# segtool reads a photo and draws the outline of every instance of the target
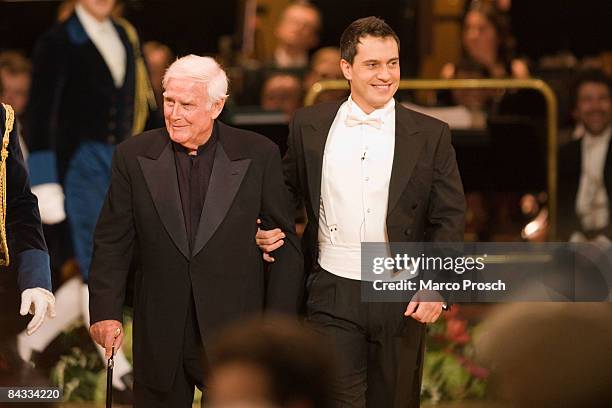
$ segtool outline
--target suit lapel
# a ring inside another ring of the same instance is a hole
[[[604,184],[609,198],[612,194],[612,138],[608,144],[608,148],[604,166]],[[582,168],[578,167],[580,169]],[[580,165],[581,167],[581,162]]]
[[[180,197],[180,193],[178,183],[173,149],[166,131],[162,131],[164,140],[152,146],[151,153],[148,157],[139,156],[138,160],[144,175],[150,193],[159,216],[166,230],[177,247],[186,258],[189,258],[189,247]],[[160,147],[163,143],[161,154],[159,154]]]
[[[226,127],[220,127],[219,141],[216,147],[213,166],[210,181],[202,211],[199,225],[195,239],[192,254],[194,256],[200,252],[213,235],[225,217],[236,195],[250,165],[252,159],[245,159],[231,160],[224,148],[222,133],[222,129]],[[231,149],[230,145],[226,145],[227,149]]]
[[[331,104],[322,114],[318,120],[312,123],[303,125],[301,130],[309,194],[313,212],[318,219],[320,206],[322,167],[325,145],[331,126],[340,107],[344,101],[335,104]]]
[[[134,49],[123,27],[115,21],[113,19],[112,23],[115,29],[119,35],[121,41],[126,52],[125,65],[125,74],[124,81],[122,87],[123,87],[134,82],[134,78],[135,74],[134,70],[135,66],[135,60]],[[110,69],[107,68],[110,75]],[[112,79],[112,73],[111,76]],[[113,82],[114,85],[114,79]]]
[[[92,64],[98,72],[96,78],[101,79],[106,82],[106,86],[113,90],[116,86],[111,71],[99,50],[87,34],[82,23],[74,12],[68,21],[68,32],[71,40],[80,47],[84,54],[88,57]],[[122,27],[112,20],[113,27],[115,28],[126,51],[126,78],[132,72],[129,72],[132,65],[133,57],[133,50]]]
[[[390,182],[387,214],[390,214],[398,202],[401,195],[410,179],[422,148],[426,139],[420,131],[419,127],[412,117],[411,113],[407,109],[396,103],[395,145],[394,150],[394,155]]]

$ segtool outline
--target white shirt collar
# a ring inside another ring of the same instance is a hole
[[[584,136],[584,140],[587,146],[593,146],[606,145],[609,143],[612,136],[612,125],[609,125],[603,133],[597,136],[594,136],[587,131]]]
[[[282,68],[300,68],[307,67],[308,63],[308,53],[302,53],[294,57],[289,55],[284,49],[280,48],[276,48],[274,52],[274,60],[277,65]]]
[[[353,115],[361,119],[380,119],[384,122],[385,119],[389,114],[394,113],[395,105],[395,101],[393,97],[381,108],[375,110],[369,114],[365,113],[352,98],[352,95],[350,95],[347,101],[348,111],[348,115]]]
[[[81,4],[77,3],[75,7],[75,11],[86,32],[99,32],[104,31],[112,27],[112,22],[108,17],[101,22],[84,9]]]

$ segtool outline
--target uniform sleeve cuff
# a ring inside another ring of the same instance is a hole
[[[21,291],[31,288],[42,288],[51,291],[51,282],[50,261],[48,253],[39,249],[31,249],[21,252],[15,256],[16,260],[16,269],[18,272],[18,283]]]
[[[56,164],[56,157],[54,151],[49,150],[31,152],[28,156],[28,165],[30,177],[30,181],[32,186],[49,183],[58,183],[57,169]]]

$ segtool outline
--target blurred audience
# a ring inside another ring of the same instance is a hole
[[[12,106],[18,121],[22,122],[22,116],[27,106],[31,81],[32,66],[30,61],[22,53],[15,51],[5,51],[0,53],[0,101],[4,103]],[[18,126],[20,146],[25,159],[27,160],[28,152],[27,146],[21,133],[21,127]]]
[[[63,0],[58,7],[56,15],[56,20],[60,23],[64,22],[69,19],[74,12],[76,5],[79,0]],[[124,8],[124,4],[121,2],[116,2],[113,8],[111,14],[113,18],[119,18],[123,16]],[[102,4],[106,0],[97,0]]]
[[[578,139],[570,142],[561,148],[559,154],[559,194],[559,235],[561,239],[580,242],[590,240],[604,241],[608,242],[612,237],[610,222],[610,203],[609,194],[612,190],[612,152],[609,147],[612,134],[612,80],[603,71],[590,69],[579,73],[576,78],[571,91],[573,111],[573,115],[579,130],[577,135]]]
[[[157,106],[157,111],[161,117],[162,114],[163,100],[163,93],[162,80],[166,70],[174,60],[175,56],[171,49],[166,45],[156,41],[148,41],[143,44],[143,54],[148,70],[150,80]]]
[[[441,91],[437,94],[439,103],[446,106],[429,107],[408,103],[403,103],[406,107],[431,116],[448,123],[451,129],[482,129],[486,128],[486,120],[488,115],[494,107],[497,100],[500,96],[500,91],[496,90],[480,89],[457,89],[449,91]],[[485,67],[470,59],[462,59],[455,67],[455,79],[481,79],[486,78],[488,74]]]
[[[492,369],[487,391],[497,403],[507,402],[512,407],[526,408],[530,407],[545,408],[550,407],[583,408],[609,407],[612,400],[612,347],[612,305],[608,303],[517,303],[501,306],[486,319],[480,328],[475,347],[476,355]]]
[[[335,47],[324,47],[314,53],[311,60],[310,68],[304,79],[304,92],[307,93],[314,83],[323,80],[329,80],[344,79],[340,64],[341,57],[339,48]],[[335,101],[340,100],[348,96],[348,91],[326,91],[320,94],[317,98],[317,102]]]
[[[482,111],[486,109],[488,103],[490,103],[491,91],[482,89],[456,89],[452,91],[452,98],[454,103],[465,107],[472,111],[478,110]],[[482,79],[487,77],[487,68],[471,59],[463,59],[457,65],[455,71],[455,78],[460,79]]]
[[[222,333],[209,348],[210,378],[206,403],[213,408],[331,408],[332,383],[334,366],[333,356],[315,333],[293,321],[281,319],[274,319],[243,321]]]
[[[56,16],[57,21],[61,23],[67,20],[71,15],[74,11],[75,6],[78,0],[64,0],[59,4]]]
[[[282,111],[287,115],[288,119],[292,117],[295,111],[302,106],[302,86],[299,78],[291,74],[277,73],[270,76],[264,83],[262,89],[260,105],[262,110],[267,111]]]
[[[238,105],[257,105],[261,102],[257,99],[262,93],[264,83],[272,75],[279,73],[290,74],[298,77],[302,81],[309,66],[309,52],[316,47],[319,41],[319,32],[321,28],[321,16],[319,10],[313,5],[306,1],[294,1],[282,13],[274,32],[276,39],[276,45],[271,59],[257,64],[250,63],[242,66],[242,74],[237,82],[238,86],[234,89],[237,94],[234,102]]]
[[[499,12],[495,6],[489,2],[475,1],[470,6],[464,18],[462,35],[463,57],[471,60],[485,67],[488,73],[487,77],[496,78],[510,77],[517,78],[529,78],[529,69],[525,61],[514,57],[514,43],[506,16]],[[456,67],[454,63],[448,63],[443,68],[441,74],[442,78],[456,78]]]
[[[17,117],[21,117],[27,105],[31,79],[32,66],[30,61],[21,53],[14,51],[5,51],[0,54],[0,81],[2,85],[0,96],[1,101],[12,106]]]
[[[319,39],[319,33],[321,26],[321,16],[319,10],[309,2],[305,1],[296,1],[288,6],[283,12],[277,25],[275,31],[275,35],[277,42],[273,55],[272,65],[276,68],[287,69],[307,69],[309,58],[308,52],[318,45]]]

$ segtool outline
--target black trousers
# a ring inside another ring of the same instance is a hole
[[[204,375],[206,364],[205,355],[196,315],[194,302],[192,296],[191,305],[187,315],[184,333],[182,356],[178,364],[173,384],[169,391],[163,392],[148,387],[140,383],[135,378],[134,389],[134,408],[164,408],[171,407],[176,408],[187,407],[191,408],[194,396],[195,386],[202,390],[204,386]]]
[[[9,340],[11,341],[26,327],[27,323],[32,316],[28,315],[23,318],[19,313],[21,301],[21,293],[18,287],[16,271],[4,267],[0,267],[0,343]]]
[[[391,408],[418,407],[422,372],[425,325],[403,314],[408,303],[366,303],[361,300],[361,281],[339,277],[317,267],[309,288],[307,311],[308,320],[322,336],[330,342],[338,357],[338,375],[335,385],[335,400],[338,408]]]

